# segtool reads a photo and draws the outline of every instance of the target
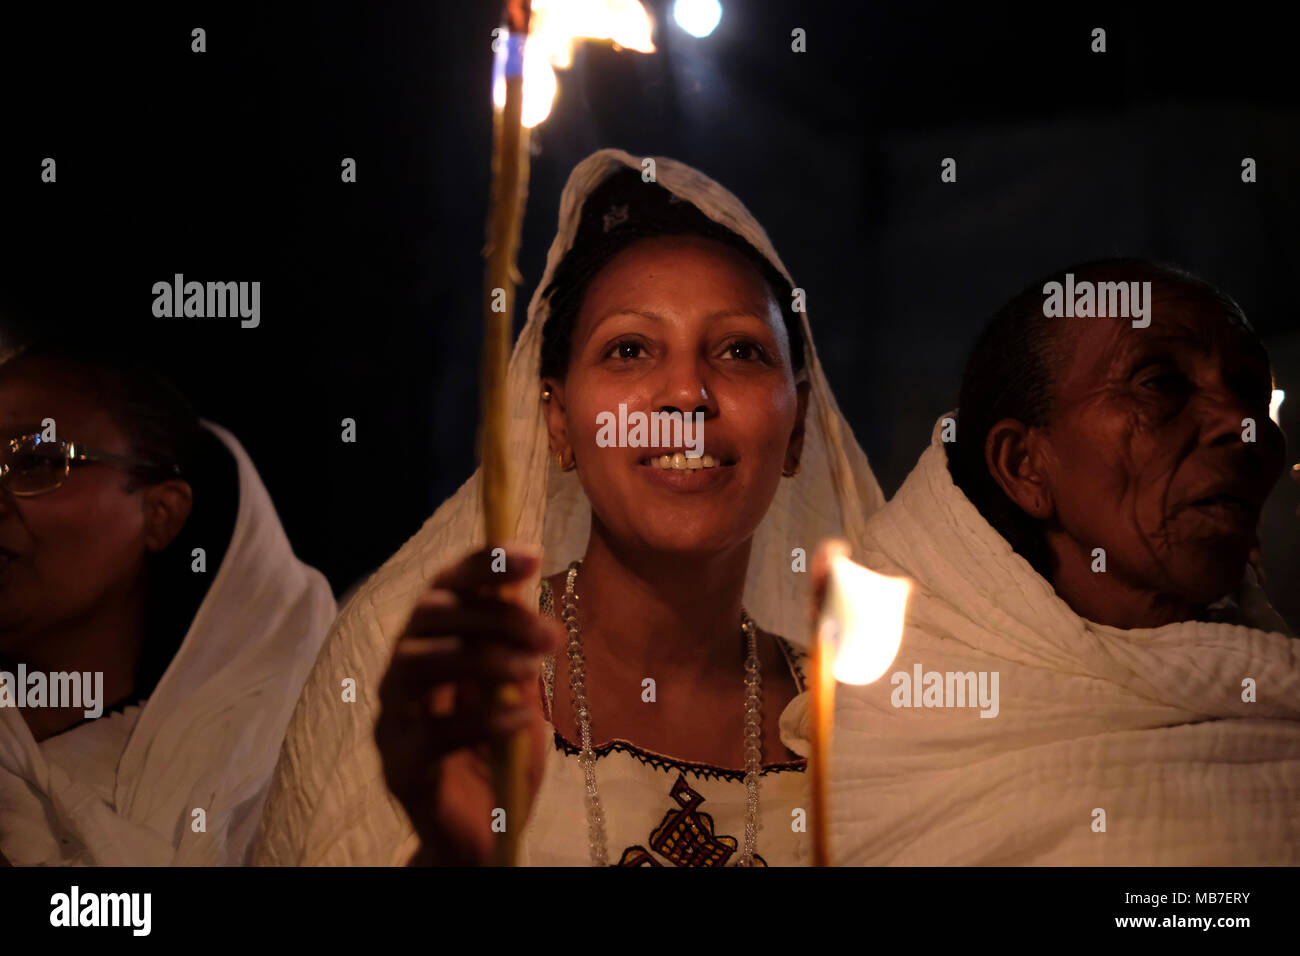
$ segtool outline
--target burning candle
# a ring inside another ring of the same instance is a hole
[[[813,866],[830,866],[828,835],[829,806],[827,784],[836,681],[857,685],[870,684],[883,675],[897,655],[901,641],[911,581],[907,578],[882,575],[851,561],[846,543],[832,540],[821,546],[813,570],[821,592],[820,608],[813,635],[811,659],[811,755],[810,764],[812,804]]]

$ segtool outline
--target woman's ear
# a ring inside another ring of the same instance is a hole
[[[787,448],[783,471],[787,474],[793,474],[797,473],[801,456],[806,428],[806,417],[811,387],[809,379],[805,378],[796,383],[797,403],[796,421]]]
[[[1027,514],[1036,519],[1045,520],[1054,514],[1054,505],[1051,488],[1043,461],[1043,446],[1041,433],[1014,419],[1002,419],[991,428],[986,438],[985,451],[986,464],[991,475],[1005,494]]]
[[[567,460],[570,454],[570,446],[567,434],[567,423],[565,411],[564,381],[553,378],[544,378],[541,383],[542,393],[542,407],[546,422],[552,454],[561,456],[561,460]]]
[[[191,513],[193,504],[193,493],[189,483],[180,479],[172,479],[148,486],[142,490],[145,543],[148,550],[153,553],[160,552],[170,545],[183,528]]]

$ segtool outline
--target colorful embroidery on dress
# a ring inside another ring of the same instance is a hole
[[[690,787],[684,775],[680,774],[670,793],[681,808],[677,810],[670,810],[650,836],[649,849],[638,845],[624,850],[618,866],[664,866],[653,854],[657,853],[674,866],[699,867],[724,867],[738,849],[739,843],[735,837],[715,834],[713,817],[696,809],[704,802],[704,797]],[[755,865],[768,866],[761,856],[754,854]]]

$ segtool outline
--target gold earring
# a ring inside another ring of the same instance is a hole
[[[541,400],[544,402],[550,402],[552,394],[550,387],[543,389],[541,396]]]

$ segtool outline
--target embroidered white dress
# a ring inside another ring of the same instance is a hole
[[[626,866],[724,866],[735,861],[743,842],[747,800],[742,771],[689,762],[641,749],[626,741],[616,739],[595,748],[597,786],[605,809],[608,863]],[[521,863],[531,866],[590,866],[584,780],[578,757],[580,745],[554,732],[543,778],[522,842]],[[759,827],[755,862],[762,866],[800,865],[801,843],[807,839],[806,761],[792,753],[790,761],[765,765],[759,784]],[[802,655],[783,640],[777,639],[799,690],[803,692]],[[543,583],[542,612],[551,613],[548,584]],[[543,692],[543,705],[550,720],[549,702]]]

